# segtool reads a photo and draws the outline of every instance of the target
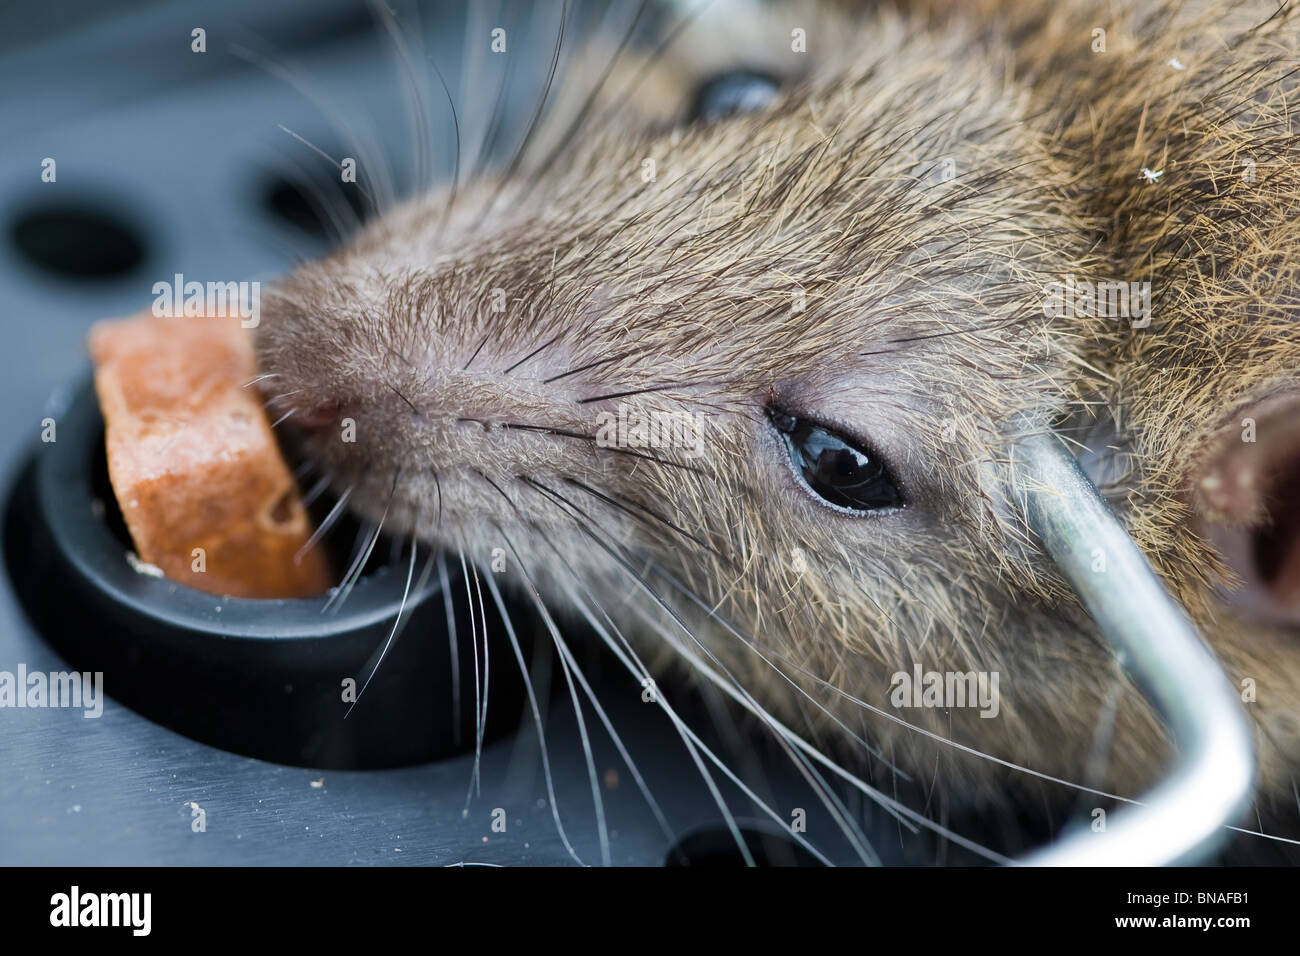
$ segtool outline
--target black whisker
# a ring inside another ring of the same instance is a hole
[[[642,0],[636,14],[602,73],[592,88],[583,105],[558,140],[556,145],[539,165],[534,178],[524,193],[525,197],[530,194],[534,185],[544,176],[572,142],[584,124],[619,60],[634,36],[637,27],[650,4],[650,0]]]
[[[473,362],[486,344],[491,336],[491,331],[485,335],[483,340],[471,356],[469,360],[464,367],[462,371],[468,371]]]
[[[601,451],[632,456],[666,466],[677,468],[701,475],[708,475],[708,473],[688,463],[672,461],[627,448],[599,445],[595,436],[564,429],[518,423],[504,423],[497,423],[497,427],[507,430],[516,430],[536,432],[566,438],[588,442]],[[457,421],[484,424],[483,420],[471,418],[462,418]]]
[[[576,479],[566,478],[566,482],[601,500],[636,519],[645,522],[645,518],[632,510],[634,508],[657,521],[707,551],[720,561],[730,563],[731,559],[694,535],[686,531],[653,510],[637,502],[612,494],[608,495],[599,491]]]
[[[623,353],[621,354],[594,361],[543,380],[543,384],[550,384],[570,376],[596,367],[627,358],[629,353]]]
[[[563,0],[555,45],[543,90],[521,140],[503,174],[487,208],[491,209],[497,202],[505,185],[512,179],[524,157],[528,145],[544,110],[556,72],[563,43],[570,0]]]
[[[558,334],[505,370],[500,374],[508,375],[512,372],[548,347],[553,344],[561,337]]]
[[[441,531],[443,516],[443,498],[439,474],[436,470],[432,470],[432,475],[434,479],[438,503],[438,513],[436,529]]]
[[[390,383],[385,381],[383,384],[392,391],[416,413],[421,415],[421,412],[410,399],[405,396],[398,388]]]
[[[602,401],[644,394],[667,391],[679,387],[676,383],[640,389],[636,389],[600,395],[578,400],[578,404],[587,404]]]

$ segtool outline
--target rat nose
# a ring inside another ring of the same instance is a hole
[[[340,402],[301,405],[295,408],[292,417],[295,427],[313,430],[320,430],[344,424],[344,419],[349,418],[350,405]]]

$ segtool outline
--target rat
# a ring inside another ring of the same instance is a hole
[[[490,601],[506,590],[537,606],[559,643],[566,622],[586,621],[627,666],[629,694],[663,678],[666,658],[721,688],[800,763],[890,802],[862,779],[882,767],[938,779],[943,805],[1018,818],[1028,808],[1141,796],[1172,757],[1166,732],[1033,537],[1016,495],[1013,444],[1029,430],[1054,429],[1072,441],[1088,471],[1225,665],[1225,679],[1255,681],[1263,799],[1281,806],[1300,758],[1296,514],[1284,491],[1299,459],[1293,388],[1300,352],[1288,321],[1294,182],[1286,55],[1295,24],[1264,2],[1213,23],[1162,4],[973,4],[747,4],[681,21],[657,50],[621,46],[580,97],[564,90],[504,167],[414,196],[369,223],[342,248],[297,269],[265,294],[255,342],[262,382],[287,434],[350,509],[383,529],[464,558]],[[1068,276],[1150,282],[1148,326],[1044,306]],[[971,675],[969,701],[926,696],[933,675]],[[1232,437],[1241,418],[1254,418],[1259,439],[1250,451]],[[1236,175],[1244,154],[1259,163],[1254,193]],[[1092,52],[1094,25],[1106,30],[1114,55]]]

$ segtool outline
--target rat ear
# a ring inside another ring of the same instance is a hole
[[[1205,534],[1242,583],[1223,594],[1241,612],[1267,621],[1300,623],[1300,391],[1273,395],[1242,409],[1214,439],[1192,475],[1190,497]]]

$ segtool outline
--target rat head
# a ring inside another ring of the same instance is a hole
[[[513,586],[535,586],[552,613],[593,615],[648,643],[674,647],[788,722],[810,715],[852,740],[861,725],[900,760],[961,756],[935,737],[1078,779],[1119,671],[1031,542],[1008,476],[1008,446],[1020,428],[1045,426],[1069,404],[1076,352],[1089,324],[1044,310],[1044,288],[1091,268],[1064,178],[1025,121],[1026,103],[1005,85],[997,54],[959,30],[925,30],[889,17],[846,31],[780,17],[755,22],[748,60],[712,65],[677,102],[678,124],[659,114],[598,123],[544,170],[421,197],[376,222],[340,253],[297,271],[264,300],[258,361],[309,456],[358,513],[487,565],[496,548],[508,553]],[[1104,776],[1132,788],[1158,766],[1159,730],[1133,693],[1116,716],[1116,750]],[[899,676],[975,673],[986,693],[966,706],[917,708]],[[823,45],[815,58],[792,50],[792,29]],[[985,775],[988,762],[964,757],[951,775]]]

